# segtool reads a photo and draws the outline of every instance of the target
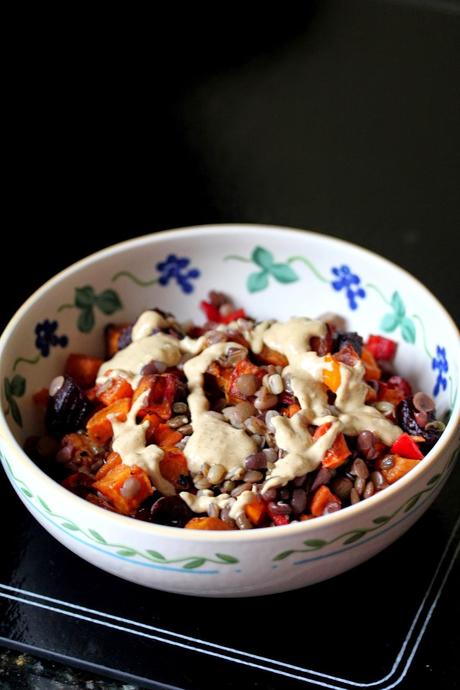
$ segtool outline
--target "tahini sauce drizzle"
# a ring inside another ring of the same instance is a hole
[[[164,454],[162,450],[154,444],[146,446],[145,437],[146,430],[149,425],[148,421],[136,423],[136,416],[139,411],[146,403],[148,391],[143,395],[139,396],[129,411],[125,422],[118,421],[114,415],[111,419],[113,435],[112,449],[120,455],[124,464],[139,466],[147,472],[154,486],[166,496],[172,495],[176,493],[173,485],[162,477],[160,470],[160,462]]]
[[[197,356],[187,361],[184,366],[184,372],[188,381],[189,390],[188,403],[190,409],[193,432],[184,450],[189,468],[192,473],[197,473],[204,462],[211,464],[218,462],[226,467],[227,471],[237,467],[243,466],[245,457],[257,451],[257,445],[244,430],[235,428],[214,413],[209,411],[209,404],[203,389],[203,380],[204,374],[212,363],[220,357],[226,355],[229,349],[242,349],[242,346],[234,342],[216,343],[207,348]]]

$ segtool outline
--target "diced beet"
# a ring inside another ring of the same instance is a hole
[[[178,527],[184,527],[189,520],[196,516],[182,499],[178,495],[172,496],[162,497],[153,503],[150,513],[150,521],[157,524]]]
[[[49,434],[59,438],[68,433],[76,431],[82,428],[90,411],[90,405],[84,393],[71,377],[64,375],[62,383],[53,396],[50,395],[45,416],[45,425]]]

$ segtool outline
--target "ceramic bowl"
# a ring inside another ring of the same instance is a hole
[[[2,412],[0,418],[0,445],[3,464],[8,478],[29,511],[56,539],[87,561],[115,575],[149,587],[191,595],[231,597],[270,594],[304,586],[332,577],[366,560],[399,538],[426,510],[448,479],[459,443],[458,365],[460,358],[458,331],[447,313],[427,289],[405,271],[375,254],[340,240],[310,232],[250,225],[219,225],[170,231],[131,240],[90,256],[57,275],[33,295],[10,321],[0,341]],[[69,351],[102,354],[103,330],[106,323],[133,321],[141,311],[156,305],[184,319],[202,320],[198,302],[212,289],[226,291],[254,317],[285,319],[293,315],[317,316],[331,311],[345,316],[352,331],[386,334],[398,341],[397,370],[435,398],[439,417],[451,412],[450,421],[438,444],[415,469],[386,490],[354,506],[314,520],[276,528],[223,532],[185,530],[142,522],[101,509],[70,493],[42,472],[21,449],[26,437],[41,430],[41,422],[31,395],[61,373]]]

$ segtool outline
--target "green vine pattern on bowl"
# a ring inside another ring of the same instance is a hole
[[[15,476],[10,464],[5,456],[1,454],[11,477],[27,500],[32,503],[36,502],[40,508],[44,510],[48,519],[65,531],[73,535],[79,533],[91,542],[107,549],[113,549],[116,556],[127,558],[139,557],[151,563],[163,566],[178,563],[183,570],[188,571],[198,569],[209,563],[223,566],[239,564],[239,560],[232,555],[221,553],[215,553],[215,558],[204,557],[195,555],[169,559],[158,551],[149,549],[142,551],[126,545],[108,542],[97,530],[90,528],[85,529],[81,527],[68,517],[54,512],[40,496],[34,494],[28,485],[22,480]],[[54,518],[57,522],[50,518]]]
[[[62,304],[58,309],[58,312],[68,309],[76,309],[80,311],[77,321],[77,327],[80,332],[85,333],[91,332],[95,324],[95,309],[99,309],[104,315],[110,315],[121,309],[123,305],[117,292],[111,288],[97,294],[91,285],[75,288],[74,302]]]
[[[4,411],[5,417],[11,412],[12,417],[18,426],[22,427],[22,416],[18,405],[15,398],[23,397],[26,391],[26,379],[17,373],[12,379],[4,378],[4,393],[7,405]]]
[[[413,495],[408,499],[389,515],[384,515],[374,518],[372,526],[368,527],[351,530],[339,535],[328,541],[321,539],[308,539],[303,542],[306,548],[285,550],[274,557],[272,561],[279,561],[284,560],[294,554],[303,554],[318,551],[339,541],[341,546],[345,546],[350,545],[360,540],[367,535],[378,530],[392,521],[397,515],[408,513],[414,509],[423,495],[431,493],[439,483],[441,478],[449,469],[453,464],[460,449],[459,446],[453,453],[449,461],[441,473],[434,475],[427,483],[426,488]]]

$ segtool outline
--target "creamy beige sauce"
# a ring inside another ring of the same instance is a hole
[[[340,363],[341,382],[336,395],[335,406],[339,413],[338,417],[342,424],[344,433],[351,435],[356,435],[362,431],[369,430],[376,434],[386,445],[391,446],[402,432],[400,428],[385,418],[376,408],[365,404],[367,392],[367,386],[363,380],[364,368],[359,361],[353,368]]]
[[[137,465],[146,471],[155,487],[165,495],[169,496],[176,493],[173,485],[162,477],[160,470],[160,462],[164,454],[162,450],[154,444],[146,446],[145,433],[149,425],[148,420],[137,424],[136,416],[139,411],[146,403],[148,391],[136,400],[128,414],[125,422],[118,421],[115,416],[111,417],[113,433],[112,449],[120,455],[124,464],[131,466]]]
[[[162,315],[155,311],[151,310],[147,310],[139,316],[132,329],[131,339],[134,342],[143,338],[151,335],[153,330],[167,327],[167,323]]]
[[[204,374],[214,361],[227,353],[230,348],[243,349],[238,343],[230,342],[213,344],[195,357],[186,362],[184,366],[184,372],[188,381],[190,393],[188,401],[193,432],[184,450],[191,473],[197,473],[204,462],[211,464],[218,462],[226,468],[227,472],[234,468],[243,466],[245,457],[257,451],[257,445],[244,430],[232,427],[228,422],[209,411],[209,404],[203,389]]]
[[[153,360],[164,362],[169,367],[177,366],[181,359],[182,355],[180,347],[180,341],[172,336],[161,333],[141,338],[133,342],[123,349],[117,352],[112,359],[102,364],[99,370],[97,379],[98,383],[104,381],[107,377],[109,371],[114,369],[124,372],[125,378],[130,379],[134,379],[141,374],[142,368]]]
[[[181,492],[179,495],[186,503],[191,510],[196,513],[207,513],[210,506],[215,504],[219,510],[230,506],[229,517],[235,520],[237,517],[245,512],[245,506],[257,500],[255,492],[249,491],[243,491],[236,499],[225,493],[215,496],[211,490],[203,490],[199,495],[195,495],[188,492]]]

